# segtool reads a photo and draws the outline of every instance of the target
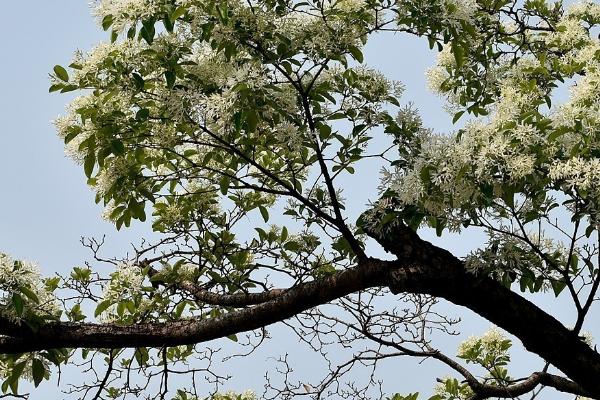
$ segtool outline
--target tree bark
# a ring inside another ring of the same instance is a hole
[[[455,304],[466,307],[520,339],[527,350],[536,354],[552,364],[594,397],[600,399],[600,355],[574,333],[557,320],[526,299],[487,276],[478,276],[468,271],[463,262],[449,252],[419,238],[417,234],[403,226],[399,226],[391,233],[383,235],[373,232],[369,232],[385,249],[398,257],[398,262],[405,267],[394,268],[390,275],[389,288],[395,293],[405,292],[427,294],[443,298]]]

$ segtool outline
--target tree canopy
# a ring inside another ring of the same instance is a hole
[[[353,369],[375,369],[383,359],[405,356],[434,359],[454,372],[450,377],[439,377],[433,400],[535,397],[544,386],[574,396],[600,399],[600,356],[588,334],[600,284],[600,40],[600,4],[589,0],[565,7],[560,2],[489,0],[99,0],[93,9],[110,40],[75,56],[69,67],[54,66],[50,91],[80,93],[55,124],[67,154],[79,164],[105,210],[103,216],[119,230],[148,219],[159,240],[143,240],[131,256],[104,258],[100,239],[85,240],[96,262],[114,266],[107,277],[91,264],[73,269],[69,276],[43,278],[35,265],[0,252],[0,372],[2,393],[21,396],[24,378],[37,385],[70,364],[83,365],[89,373],[69,393],[80,398],[243,399],[257,395],[222,392],[224,378],[213,372],[207,342],[252,331],[247,344],[252,350],[268,338],[267,326],[281,322],[324,359],[329,371],[316,382],[296,381],[286,360],[281,360],[281,381],[267,380],[264,397],[418,399],[409,387],[394,388],[395,393],[381,393],[375,373],[362,385],[352,384]],[[456,126],[453,132],[437,133],[428,128],[427,116],[402,100],[403,85],[368,67],[362,51],[372,35],[388,33],[426,38],[439,61],[427,74],[431,89],[443,98]],[[437,348],[436,337],[452,333],[456,320],[437,312],[438,298],[472,310],[498,327],[480,336],[467,337],[457,350]],[[366,160],[376,160],[382,169],[380,186],[357,220],[347,212],[343,191]],[[426,226],[440,234],[480,230],[488,242],[463,258],[422,239],[417,232]],[[545,364],[524,377],[510,375],[512,336]],[[573,306],[572,325],[567,327],[534,302],[543,291],[568,300]],[[348,361],[327,364],[327,352],[336,346],[354,349]],[[213,393],[203,392],[196,384],[197,375],[215,384]],[[188,374],[188,386],[172,387],[169,376]],[[570,87],[569,99],[554,105],[558,89]],[[376,257],[378,245],[388,256]]]

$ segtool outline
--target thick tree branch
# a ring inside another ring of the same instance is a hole
[[[545,372],[534,372],[527,378],[520,382],[505,386],[501,386],[478,383],[473,385],[469,384],[476,394],[468,400],[481,400],[493,397],[496,398],[514,398],[530,392],[540,385],[551,387],[559,391],[584,396],[589,395],[579,385],[565,378]]]
[[[212,319],[192,319],[163,323],[149,323],[126,326],[84,323],[50,323],[35,332],[23,325],[17,332],[14,326],[0,325],[0,334],[16,336],[0,337],[0,353],[20,353],[55,348],[87,348],[162,347],[203,342],[263,327],[289,318],[303,311],[370,287],[387,286],[395,293],[404,292],[428,294],[443,298],[455,304],[465,306],[519,338],[527,349],[553,364],[593,397],[600,398],[600,355],[554,318],[530,302],[490,278],[469,273],[461,261],[448,252],[420,239],[415,233],[402,226],[384,235],[370,232],[386,249],[398,257],[398,261],[390,262],[371,259],[357,266],[322,279],[291,288],[273,299],[253,307],[239,310]]]
[[[364,327],[362,329],[354,328],[362,333],[368,338],[385,346],[392,347],[409,356],[427,358],[431,357],[442,362],[460,374],[475,394],[470,400],[480,400],[492,397],[503,398],[512,398],[517,397],[532,391],[539,385],[543,385],[552,387],[559,391],[584,396],[589,395],[582,387],[572,381],[562,377],[548,373],[544,371],[532,373],[528,378],[524,379],[520,382],[505,386],[492,385],[483,383],[465,367],[453,359],[444,354],[438,350],[433,349],[426,351],[413,350],[392,341],[385,340],[373,334]]]
[[[300,285],[288,290],[279,297],[251,308],[242,309],[215,318],[205,319],[189,319],[164,323],[148,323],[125,326],[110,324],[76,323],[49,323],[34,333],[24,325],[15,337],[0,337],[0,353],[21,353],[53,348],[99,348],[154,347],[173,346],[203,342],[246,331],[257,329],[291,317],[303,311],[369,287],[385,286],[390,266],[388,262],[369,260],[368,262],[320,280]],[[0,331],[4,334],[11,334],[15,331],[6,332]]]
[[[388,251],[398,257],[399,262],[405,268],[395,268],[391,273],[390,289],[395,293],[405,292],[427,294],[443,298],[457,305],[465,306],[520,339],[526,349],[538,355],[558,368],[595,398],[600,398],[600,355],[580,339],[578,335],[532,303],[489,277],[468,272],[463,262],[449,252],[419,238],[417,234],[405,226],[401,225],[385,231],[375,230],[367,232]]]

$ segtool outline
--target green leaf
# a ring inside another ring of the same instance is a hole
[[[90,178],[93,172],[93,171],[96,161],[95,153],[92,151],[87,154],[84,160],[84,172],[86,176],[86,177]]]
[[[249,111],[246,117],[247,131],[249,132],[253,132],[255,131],[258,124],[258,116],[256,112],[254,111]]]
[[[127,32],[127,38],[129,39],[133,39],[135,37],[136,31],[136,26],[134,25],[130,27],[130,28]]]
[[[114,154],[119,156],[124,154],[125,152],[125,147],[122,141],[117,139],[113,139],[115,140],[111,140],[110,145],[111,150]]]
[[[59,65],[55,65],[53,70],[58,78],[63,81],[67,82],[69,81],[69,77],[67,71],[63,67]]]
[[[11,379],[9,383],[12,393],[16,396],[18,393],[18,387],[19,379]]]
[[[9,378],[8,379],[9,385],[14,395],[18,394],[18,383],[21,376],[27,363],[26,361],[22,361],[14,366],[12,370],[12,372]]]
[[[227,338],[235,342],[238,342],[238,339],[236,335],[234,334],[227,336]]]
[[[463,47],[457,44],[453,43],[451,46],[452,52],[455,58],[456,63],[459,68],[464,65],[465,59],[465,51]]]
[[[354,46],[349,46],[349,49],[348,49],[353,58],[360,63],[361,63],[364,61],[364,57],[361,51],[361,50]]]
[[[400,103],[396,97],[390,96],[388,98],[387,96],[387,101],[392,104],[396,106],[396,107],[400,107]]]
[[[575,274],[577,272],[578,268],[578,264],[579,260],[577,255],[573,253],[570,258],[569,263],[571,271]]]
[[[35,358],[32,362],[32,375],[35,387],[39,386],[40,382],[43,380],[45,373],[45,367],[44,365],[39,359]]]
[[[165,14],[164,18],[163,19],[163,24],[167,32],[173,32],[174,26],[174,22],[171,18],[169,14]]]
[[[438,219],[435,229],[436,229],[436,236],[441,237],[446,224],[445,225],[445,221],[441,221]]]
[[[175,21],[186,13],[186,8],[182,6],[180,6],[174,11],[170,18],[171,18],[172,21]]]
[[[60,93],[65,93],[73,91],[78,89],[80,88],[76,85],[64,85],[62,89],[61,88]]]
[[[503,201],[511,208],[514,208],[514,198],[515,192],[513,187],[508,186],[503,189],[502,197],[501,195]]]
[[[18,380],[21,375],[22,374],[27,363],[26,361],[22,361],[14,366],[12,371],[11,378],[11,379]]]
[[[12,303],[18,316],[20,317],[23,315],[24,307],[24,301],[22,297],[18,294],[14,293],[12,297]]]
[[[64,88],[64,85],[62,84],[52,84],[49,89],[49,93],[55,92],[60,90]]]
[[[431,173],[434,169],[434,167],[430,165],[426,165],[420,170],[419,175],[423,183],[428,184],[432,183],[431,182]]]
[[[38,304],[39,304],[39,299],[37,295],[30,289],[26,287],[20,287],[19,290],[27,297],[34,302]]]
[[[103,300],[105,301],[100,302],[96,308],[94,315],[96,317],[97,317],[103,312],[107,310],[112,304],[113,303],[109,300]]]
[[[220,190],[223,195],[226,195],[229,187],[230,182],[230,178],[227,176],[223,176],[220,180],[219,182]]]
[[[149,22],[143,22],[143,26],[141,30],[140,31],[140,35],[148,44],[152,44],[155,35],[155,31],[153,23]]]
[[[142,367],[148,362],[149,358],[148,350],[146,348],[142,347],[141,348],[137,348],[135,352],[135,358],[139,366]]]
[[[106,31],[112,26],[114,19],[112,15],[106,15],[102,20],[102,27],[104,31]]]
[[[464,113],[466,111],[462,110],[464,111],[460,111],[455,114],[452,121],[453,124],[457,122],[461,117]]]
[[[217,5],[217,11],[222,23],[226,24],[228,21],[228,8],[226,3],[221,3]]]
[[[263,206],[259,206],[259,210],[265,222],[268,222],[269,218],[269,214],[267,209]]]
[[[548,136],[548,141],[550,142],[554,141],[559,137],[566,133],[567,131],[564,129],[558,129],[554,131]]]
[[[289,241],[284,244],[284,249],[290,251],[294,252],[300,250],[300,248],[301,248],[299,243],[295,241]]]
[[[143,90],[144,88],[145,82],[143,78],[140,74],[136,73],[133,73],[132,76],[135,85],[138,90]]]
[[[155,197],[152,192],[140,187],[139,189],[138,187],[138,192],[147,199],[154,203],[156,201]]]
[[[135,119],[139,121],[144,121],[148,119],[150,113],[148,109],[144,108],[137,111]]]
[[[176,76],[174,72],[172,71],[166,71],[164,74],[166,80],[167,86],[169,89],[173,88],[175,84]]]

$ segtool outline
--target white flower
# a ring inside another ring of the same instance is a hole
[[[597,1],[589,0],[584,0],[571,4],[568,8],[566,14],[567,17],[589,20],[592,23],[600,23],[600,5]]]
[[[103,322],[113,322],[119,319],[117,311],[117,303],[126,300],[137,299],[137,312],[149,307],[151,303],[149,300],[141,297],[143,293],[143,284],[145,277],[140,266],[132,262],[122,262],[117,265],[116,271],[111,274],[110,280],[104,288],[102,296],[102,301],[109,301],[112,305],[100,314],[99,320]]]
[[[477,2],[474,0],[448,0],[445,4],[447,14],[447,18],[451,20],[470,21],[477,10]]]
[[[14,294],[22,294],[20,288],[26,288],[37,297],[37,301],[28,298],[24,295],[20,296],[24,299],[24,312],[23,314],[26,318],[28,313],[40,316],[50,316],[55,317],[59,316],[61,312],[56,298],[53,293],[47,290],[42,279],[37,265],[29,262],[16,260],[4,253],[0,253],[0,315],[8,318],[16,322],[20,320],[13,305],[12,300]]]
[[[580,20],[572,18],[564,18],[559,24],[556,31],[546,36],[545,42],[550,45],[566,49],[586,43],[590,41],[590,37],[587,31],[583,27]]]
[[[105,161],[105,165],[98,175],[94,184],[94,188],[98,194],[105,195],[113,186],[117,179],[127,175],[131,163],[124,157],[118,157],[113,157]]]
[[[493,358],[494,359],[500,356],[507,356],[508,352],[506,341],[509,339],[496,327],[492,327],[481,336],[477,337],[475,336],[471,336],[460,344],[457,353],[458,357],[467,358],[469,353],[478,346],[482,353]]]
[[[331,5],[335,9],[346,12],[358,11],[366,7],[366,0],[334,0]]]
[[[284,146],[293,151],[297,151],[301,150],[304,138],[298,127],[288,121],[285,121],[275,126],[274,130],[275,136],[279,142]]]
[[[585,159],[580,157],[576,157],[565,161],[556,161],[549,167],[549,177],[554,180],[564,180],[568,187],[586,191],[591,190],[598,191],[598,183],[600,179],[600,158]]]
[[[98,0],[94,8],[94,13],[98,16],[100,23],[106,16],[112,16],[113,20],[113,28],[118,30],[122,29],[125,24],[129,22],[133,22],[138,19],[150,17],[156,13],[159,9],[159,1],[153,0]]]
[[[535,162],[535,158],[531,155],[524,154],[520,154],[512,157],[507,157],[507,169],[512,179],[519,179],[531,175],[534,171]]]
[[[127,39],[112,43],[103,42],[99,44],[89,52],[85,54],[81,52],[76,52],[72,62],[80,67],[73,70],[72,79],[76,82],[89,76],[95,76],[103,69],[103,65],[107,59],[117,60],[126,63],[135,63],[138,58],[136,57],[139,52],[143,50],[143,45],[140,41],[132,39]]]

